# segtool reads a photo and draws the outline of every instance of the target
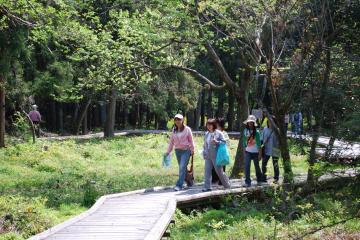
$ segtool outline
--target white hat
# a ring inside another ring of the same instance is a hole
[[[242,123],[247,124],[248,122],[252,122],[256,125],[254,126],[257,126],[256,119],[257,118],[253,115],[249,115],[247,119],[248,120],[246,120]]]
[[[174,118],[175,120],[177,118],[183,120],[184,116],[183,118],[183,115],[179,114],[176,114]]]
[[[35,105],[32,105],[33,110],[34,109],[37,109],[38,107],[38,106],[34,104]]]

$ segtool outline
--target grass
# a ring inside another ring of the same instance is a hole
[[[34,144],[27,143],[12,145],[0,150],[0,239],[22,239],[44,230],[87,209],[102,195],[110,193],[121,192],[157,186],[163,186],[174,185],[177,179],[178,167],[173,153],[172,166],[169,170],[161,167],[162,155],[166,150],[168,137],[165,133],[161,135],[153,135],[118,137],[108,140],[99,139],[81,140],[49,141],[41,140]],[[304,156],[295,154],[297,146],[293,148],[293,170],[297,174],[306,172],[306,165]],[[203,181],[204,162],[197,153],[195,159],[195,175],[197,183]],[[202,146],[203,137],[195,137],[197,152]],[[236,140],[231,140],[231,153],[234,157],[237,144]],[[272,177],[272,166],[270,162],[268,175]],[[226,171],[231,172],[230,167]]]
[[[227,239],[297,239],[360,239],[360,223],[359,216],[360,200],[360,191],[359,182],[346,186],[341,185],[333,190],[325,192],[313,194],[302,198],[291,199],[290,194],[286,194],[279,188],[276,193],[268,193],[265,199],[258,201],[244,197],[233,198],[224,203],[220,209],[209,208],[199,211],[193,211],[187,215],[177,210],[175,218],[176,224],[171,229],[171,239],[194,239],[198,240]],[[338,223],[351,218],[352,219],[339,224]],[[234,207],[234,202],[239,203]]]

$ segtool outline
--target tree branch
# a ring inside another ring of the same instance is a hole
[[[207,83],[211,88],[216,89],[224,89],[226,86],[226,84],[220,85],[218,85],[214,83],[209,79],[194,69],[189,68],[187,67],[175,65],[171,65],[166,67],[160,68],[154,68],[148,65],[143,62],[143,66],[153,71],[164,71],[170,69],[176,69],[181,70],[187,72],[200,79]]]

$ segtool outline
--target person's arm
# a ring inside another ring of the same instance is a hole
[[[190,143],[190,148],[192,156],[194,154],[195,146],[192,133],[191,129],[188,127],[188,134],[187,138],[188,136],[188,140]]]
[[[227,143],[226,142],[224,138],[224,136],[220,131],[216,130],[215,135],[216,133],[215,139],[214,137],[213,141],[215,144],[219,144],[221,142]]]

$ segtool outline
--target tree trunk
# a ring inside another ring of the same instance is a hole
[[[86,108],[82,122],[82,134],[84,135],[88,134],[88,108]]]
[[[141,129],[143,128],[144,116],[146,112],[145,110],[146,106],[145,105],[141,103],[140,105],[139,103],[139,117],[138,128]]]
[[[316,123],[314,127],[313,139],[312,139],[310,152],[308,161],[309,165],[307,181],[310,187],[314,185],[317,179],[314,175],[313,171],[316,159],[316,149],[317,143],[323,123],[325,106],[325,100],[327,93],[328,84],[330,76],[331,66],[331,50],[328,46],[325,51],[326,51],[325,62],[325,66],[323,76],[323,81],[321,85],[320,94],[318,102],[318,107],[313,112],[315,117]]]
[[[57,129],[57,118],[56,103],[55,101],[51,100],[50,104],[51,112],[51,121],[52,119],[51,124],[52,128],[51,128],[54,133]]]
[[[194,114],[195,110],[191,110],[189,111],[188,111],[186,115],[187,117],[187,124],[190,128],[194,129],[195,127],[195,119]]]
[[[231,89],[229,92],[228,103],[228,110],[227,117],[228,127],[228,131],[233,131],[234,127],[234,106],[235,98],[233,93]]]
[[[146,128],[149,129],[151,127],[151,123],[153,118],[153,114],[151,112],[149,107],[147,105],[146,108],[146,116],[145,120],[146,124]]]
[[[279,127],[279,132],[278,136],[279,142],[279,146],[281,154],[283,164],[284,172],[284,182],[289,183],[293,181],[293,174],[292,170],[291,161],[289,150],[287,134],[285,130],[285,125],[284,118],[283,114],[282,116],[276,115],[276,119],[280,119],[277,123]]]
[[[64,133],[64,124],[63,109],[63,103],[59,102],[58,105],[58,126],[60,135],[63,135]]]
[[[94,124],[94,128],[96,128],[100,126],[101,125],[100,122],[100,107],[98,103],[95,106],[94,110],[93,108],[93,112],[94,118],[93,116]]]
[[[241,123],[247,119],[249,112],[249,105],[248,101],[249,89],[251,78],[251,72],[252,71],[249,70],[245,71],[243,79],[241,79],[240,86],[239,94],[237,94],[238,97],[237,102],[239,106],[239,119]],[[244,124],[240,124],[240,137],[236,153],[234,165],[232,170],[231,177],[236,178],[241,177],[243,172],[244,172],[244,154],[245,152],[243,144],[244,138],[244,134],[243,134],[245,126]]]
[[[209,95],[208,93],[207,106],[207,116],[208,118],[212,118],[214,117],[213,110],[212,101],[212,97],[213,93],[211,89],[209,89],[208,91]]]
[[[245,150],[243,145],[244,139],[244,134],[241,134],[244,132],[245,126],[244,124],[240,124],[240,130],[239,128],[240,133],[240,137],[237,148],[236,154],[235,156],[235,160],[231,175],[232,178],[237,178],[241,177],[244,171],[244,156]],[[239,107],[240,105],[239,117],[241,121],[245,121],[248,115],[249,108],[248,103],[246,98],[244,96],[244,99],[239,99],[238,102]]]
[[[124,129],[127,129],[128,127],[128,105],[126,104],[124,100],[122,100],[123,109],[122,110],[122,124]]]
[[[201,119],[200,123],[201,127],[205,127],[205,101],[206,103],[205,98],[206,93],[204,89],[203,88],[201,95]]]
[[[236,131],[240,131],[241,125],[243,124],[241,124],[244,120],[243,121],[243,116],[244,112],[242,112],[243,110],[241,104],[238,103],[236,107],[237,116],[235,122],[235,126],[232,128]],[[247,112],[249,112],[249,109],[247,109]],[[247,114],[248,116],[248,113]]]
[[[5,147],[5,79],[0,73],[0,148],[3,147]]]
[[[194,130],[199,130],[200,121],[201,115],[201,106],[202,94],[200,93],[198,97],[197,106],[195,110]]]
[[[84,125],[84,119],[87,113],[88,107],[89,107],[91,103],[91,99],[90,98],[85,101],[87,102],[82,103],[80,107],[78,107],[78,112],[76,121],[75,121],[73,133],[77,136],[80,130],[80,128],[83,122]],[[84,130],[83,133],[84,135]],[[86,127],[87,129],[87,126]]]
[[[110,137],[114,137],[115,133],[114,129],[115,121],[116,105],[117,95],[116,88],[115,90],[114,88],[110,90],[109,97],[109,101],[106,106],[106,117],[104,131],[104,137],[106,138]]]

